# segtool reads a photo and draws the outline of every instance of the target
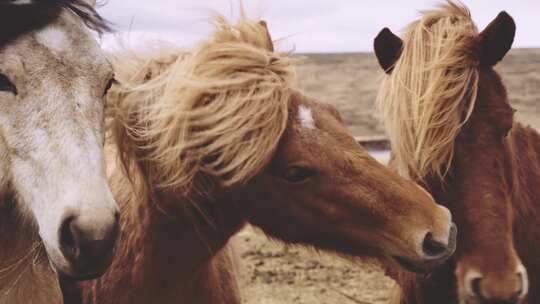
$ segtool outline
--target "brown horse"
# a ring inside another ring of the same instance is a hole
[[[514,112],[509,104],[505,86],[493,66],[503,59],[513,42],[515,31],[514,21],[507,13],[501,12],[482,32],[478,32],[466,7],[451,1],[435,10],[425,12],[420,20],[409,25],[402,40],[387,29],[382,30],[375,40],[375,51],[382,68],[387,72],[378,96],[378,103],[384,117],[393,153],[393,165],[401,174],[421,183],[441,202],[451,210],[461,231],[458,241],[458,249],[453,259],[429,275],[415,276],[404,273],[390,273],[401,285],[403,294],[399,303],[505,303],[540,303],[540,259],[536,256],[540,251],[540,221],[537,215],[537,205],[540,198],[540,138],[537,132],[512,121]]]
[[[240,298],[233,271],[229,238],[249,222],[260,227],[270,236],[291,243],[309,246],[350,256],[371,256],[386,257],[418,271],[444,262],[453,252],[456,232],[447,209],[434,203],[430,195],[415,184],[392,173],[362,150],[345,128],[337,111],[332,107],[307,97],[295,89],[294,60],[286,54],[275,52],[265,22],[254,22],[243,17],[234,25],[220,17],[217,22],[218,27],[212,38],[202,43],[190,53],[175,52],[141,59],[125,57],[115,63],[118,78],[128,89],[115,88],[109,98],[113,143],[109,147],[120,155],[120,163],[111,162],[111,185],[122,210],[122,235],[111,270],[101,279],[82,285],[82,302],[103,304],[172,303],[240,303]],[[80,295],[69,288],[64,288],[67,303],[81,302]]]

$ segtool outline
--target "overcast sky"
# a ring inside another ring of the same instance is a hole
[[[372,40],[381,28],[387,26],[397,32],[419,15],[418,11],[431,8],[439,2],[432,0],[243,0],[248,16],[267,20],[273,39],[286,38],[278,47],[285,50],[294,47],[297,52],[372,52]],[[237,15],[239,1],[232,0],[108,0],[107,4],[97,10],[106,18],[113,22],[118,33],[137,47],[156,40],[166,40],[182,46],[192,45],[209,33],[212,28],[210,22],[213,11],[229,16]],[[505,10],[513,16],[517,24],[517,32],[514,47],[540,47],[540,0],[463,0],[469,8],[479,28],[486,26],[501,10]],[[111,45],[112,37],[106,37],[104,45]]]

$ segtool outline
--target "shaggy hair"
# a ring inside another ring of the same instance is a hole
[[[0,47],[4,46],[21,35],[33,31],[38,30],[46,26],[55,21],[64,9],[69,11],[75,15],[90,29],[95,31],[100,34],[111,31],[109,23],[100,16],[92,6],[83,0],[42,0],[20,1],[6,1],[0,0]]]
[[[460,4],[449,1],[437,9],[423,12],[421,19],[407,26],[403,41],[403,50],[391,74],[385,77],[377,97],[377,104],[385,123],[392,147],[398,172],[402,175],[417,180],[424,180],[429,177],[443,178],[450,168],[454,151],[454,142],[461,128],[471,115],[477,95],[479,74],[476,41],[478,31],[467,8]]]
[[[120,54],[112,60],[118,80],[123,86],[113,88],[107,99],[112,137],[120,151],[121,162],[128,173],[138,166],[147,178],[146,184],[176,192],[182,195],[208,193],[209,186],[231,187],[245,182],[255,175],[268,163],[287,125],[289,100],[296,83],[296,77],[292,59],[286,54],[274,52],[272,42],[264,22],[253,22],[242,16],[237,24],[232,24],[219,15],[216,19],[216,31],[210,39],[201,43],[191,52],[174,51],[157,53],[147,57],[130,54]]]

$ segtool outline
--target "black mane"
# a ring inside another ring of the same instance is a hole
[[[88,4],[83,0],[31,0],[29,4],[25,4],[20,0],[0,0],[0,47],[2,47],[14,39],[25,33],[42,28],[55,21],[59,16],[63,9],[69,10],[79,17],[88,28],[95,31],[100,34],[111,31],[110,24],[98,14],[93,7]]]

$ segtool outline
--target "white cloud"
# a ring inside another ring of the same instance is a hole
[[[340,52],[371,51],[373,38],[383,27],[388,26],[397,32],[407,24],[418,16],[418,11],[433,7],[434,0],[382,0],[376,1],[341,0],[243,0],[249,17],[260,17],[267,20],[274,39],[288,37],[287,41],[281,48],[289,48],[294,45],[298,52]],[[144,41],[159,39],[172,41],[181,46],[189,46],[206,36],[211,30],[212,13],[218,12],[228,16],[233,12],[238,13],[238,0],[172,0],[130,1],[110,0],[107,5],[99,9],[100,13],[115,24],[120,33],[130,33],[132,42],[142,45]],[[540,1],[532,0],[509,1],[505,0],[464,0],[472,12],[474,18],[480,28],[484,27],[502,10],[506,10],[516,19],[517,27],[515,47],[540,47],[539,23]]]

